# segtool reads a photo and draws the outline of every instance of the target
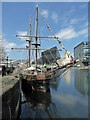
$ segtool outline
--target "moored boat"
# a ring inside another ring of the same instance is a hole
[[[55,36],[50,29],[48,25],[47,27],[53,35],[55,37],[38,36],[37,28],[38,26],[38,4],[36,7],[36,35],[34,36],[31,35],[31,16],[30,19],[30,28],[29,35],[25,36],[21,35],[15,35],[18,37],[26,37],[30,39],[25,41],[28,41],[29,45],[28,46],[30,47],[26,48],[11,48],[14,49],[22,49],[29,50],[29,64],[28,68],[25,68],[25,70],[26,72],[22,74],[21,75],[20,79],[22,80],[23,85],[27,84],[27,87],[29,84],[30,88],[30,89],[35,90],[41,90],[45,92],[48,88],[49,84],[47,84],[47,81],[51,80],[49,79],[52,78],[54,76],[55,78],[55,71],[59,69],[59,64],[57,63],[56,62],[57,66],[55,69],[52,70],[51,68],[49,71],[43,71],[43,73],[40,67],[38,69],[37,64],[37,56],[38,50],[44,50],[46,49],[41,49],[37,47],[41,45],[39,44],[38,43],[38,38],[46,38],[51,39],[49,38],[57,40],[60,45],[61,41],[58,40],[58,37]],[[34,68],[32,65],[31,67],[30,54],[30,50],[35,50],[35,64]],[[35,38],[35,43],[33,43],[32,38]],[[36,48],[31,48],[31,45],[34,45],[35,47]],[[47,22],[45,20],[44,17],[43,18],[45,23]],[[62,50],[60,49],[59,49],[60,51]],[[56,75],[57,77],[57,74]]]

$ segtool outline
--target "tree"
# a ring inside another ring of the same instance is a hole
[[[5,61],[5,59],[6,54],[5,49],[1,38],[0,40],[0,64],[4,59]]]

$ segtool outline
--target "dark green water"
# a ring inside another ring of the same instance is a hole
[[[21,110],[20,117],[21,119],[26,118],[88,118],[88,84],[90,84],[89,79],[89,70],[71,69],[64,75],[50,81],[49,86],[49,91],[45,93],[43,92],[30,92],[22,93],[22,99]]]

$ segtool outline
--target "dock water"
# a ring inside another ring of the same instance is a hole
[[[12,74],[2,77],[0,77],[2,82],[2,94],[1,92],[2,98],[2,118],[5,119],[16,119],[17,117],[18,116],[20,120],[34,118],[48,118],[52,119],[59,118],[88,118],[88,83],[90,86],[89,75],[89,69],[78,69],[70,68],[65,70],[65,68],[64,68],[59,76],[55,77],[48,81],[49,88],[47,92],[38,91],[33,91],[33,92],[28,89],[29,88],[30,87],[25,87],[26,89],[21,90],[20,86],[19,73],[17,69]],[[60,73],[59,69],[57,72]],[[20,97],[20,93],[21,91],[21,95]],[[19,117],[18,115],[19,112]]]
[[[41,119],[46,118],[52,119],[59,118],[88,118],[88,84],[90,84],[89,79],[89,70],[87,69],[69,69],[62,74],[56,78],[53,78],[53,79],[49,81],[49,90],[46,92],[37,91],[33,91],[33,92],[28,89],[26,89],[22,91],[22,97],[20,113],[19,118],[20,120],[34,118],[32,119],[43,118]]]

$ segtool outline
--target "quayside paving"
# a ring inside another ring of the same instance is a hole
[[[20,83],[19,79],[18,75],[19,77],[18,70],[19,69],[15,69],[14,72],[8,75],[1,77],[0,78],[0,82],[2,85],[2,94],[1,92],[2,100],[2,119],[9,119],[16,118],[18,114],[18,111],[20,99]]]

